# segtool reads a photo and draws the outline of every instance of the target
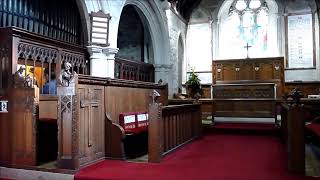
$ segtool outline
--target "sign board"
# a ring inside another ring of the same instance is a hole
[[[313,32],[312,27],[313,29],[312,20],[312,14],[306,14],[304,15],[298,15],[288,16],[288,61],[289,59],[288,67],[291,68],[310,68],[314,67],[313,60]]]
[[[8,101],[6,100],[1,100],[0,103],[0,113],[8,113]]]

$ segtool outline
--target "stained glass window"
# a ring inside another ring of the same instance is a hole
[[[248,44],[250,46],[249,55],[251,57],[261,57],[267,55],[268,47],[268,14],[268,8],[267,3],[263,0],[235,0],[231,4],[226,22],[222,23],[220,31],[220,36],[219,51],[220,57],[234,57],[241,58],[247,56],[247,49],[244,47]]]

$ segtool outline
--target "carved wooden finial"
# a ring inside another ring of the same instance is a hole
[[[151,98],[152,96],[152,104],[156,103],[157,98],[160,97],[160,93],[158,91],[154,90],[153,90],[150,95]]]
[[[294,88],[288,96],[289,98],[290,96],[293,100],[295,105],[296,104],[300,104],[300,100],[302,96],[303,98],[303,96],[299,90],[298,88]]]
[[[198,91],[194,96],[195,100],[196,98],[195,102],[199,102],[199,100],[201,96],[201,95]]]
[[[57,83],[61,86],[69,86],[71,82],[72,82],[75,74],[76,74],[75,72],[71,72],[72,67],[71,63],[67,62],[64,63],[64,68],[61,70],[59,78],[59,83]]]

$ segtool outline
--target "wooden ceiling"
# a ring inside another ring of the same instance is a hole
[[[177,9],[181,15],[183,17],[187,20],[189,20],[189,19],[194,8],[195,8],[200,4],[201,0],[168,0],[168,2],[173,3],[177,3],[176,8],[177,6]]]

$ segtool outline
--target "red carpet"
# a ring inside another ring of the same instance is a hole
[[[285,145],[281,144],[280,140],[274,136],[223,135],[221,134],[207,133],[200,139],[193,142],[178,150],[164,158],[160,164],[137,163],[130,163],[122,161],[108,160],[101,162],[83,169],[75,175],[75,180],[310,180],[315,178],[302,176],[291,174],[287,172]]]

